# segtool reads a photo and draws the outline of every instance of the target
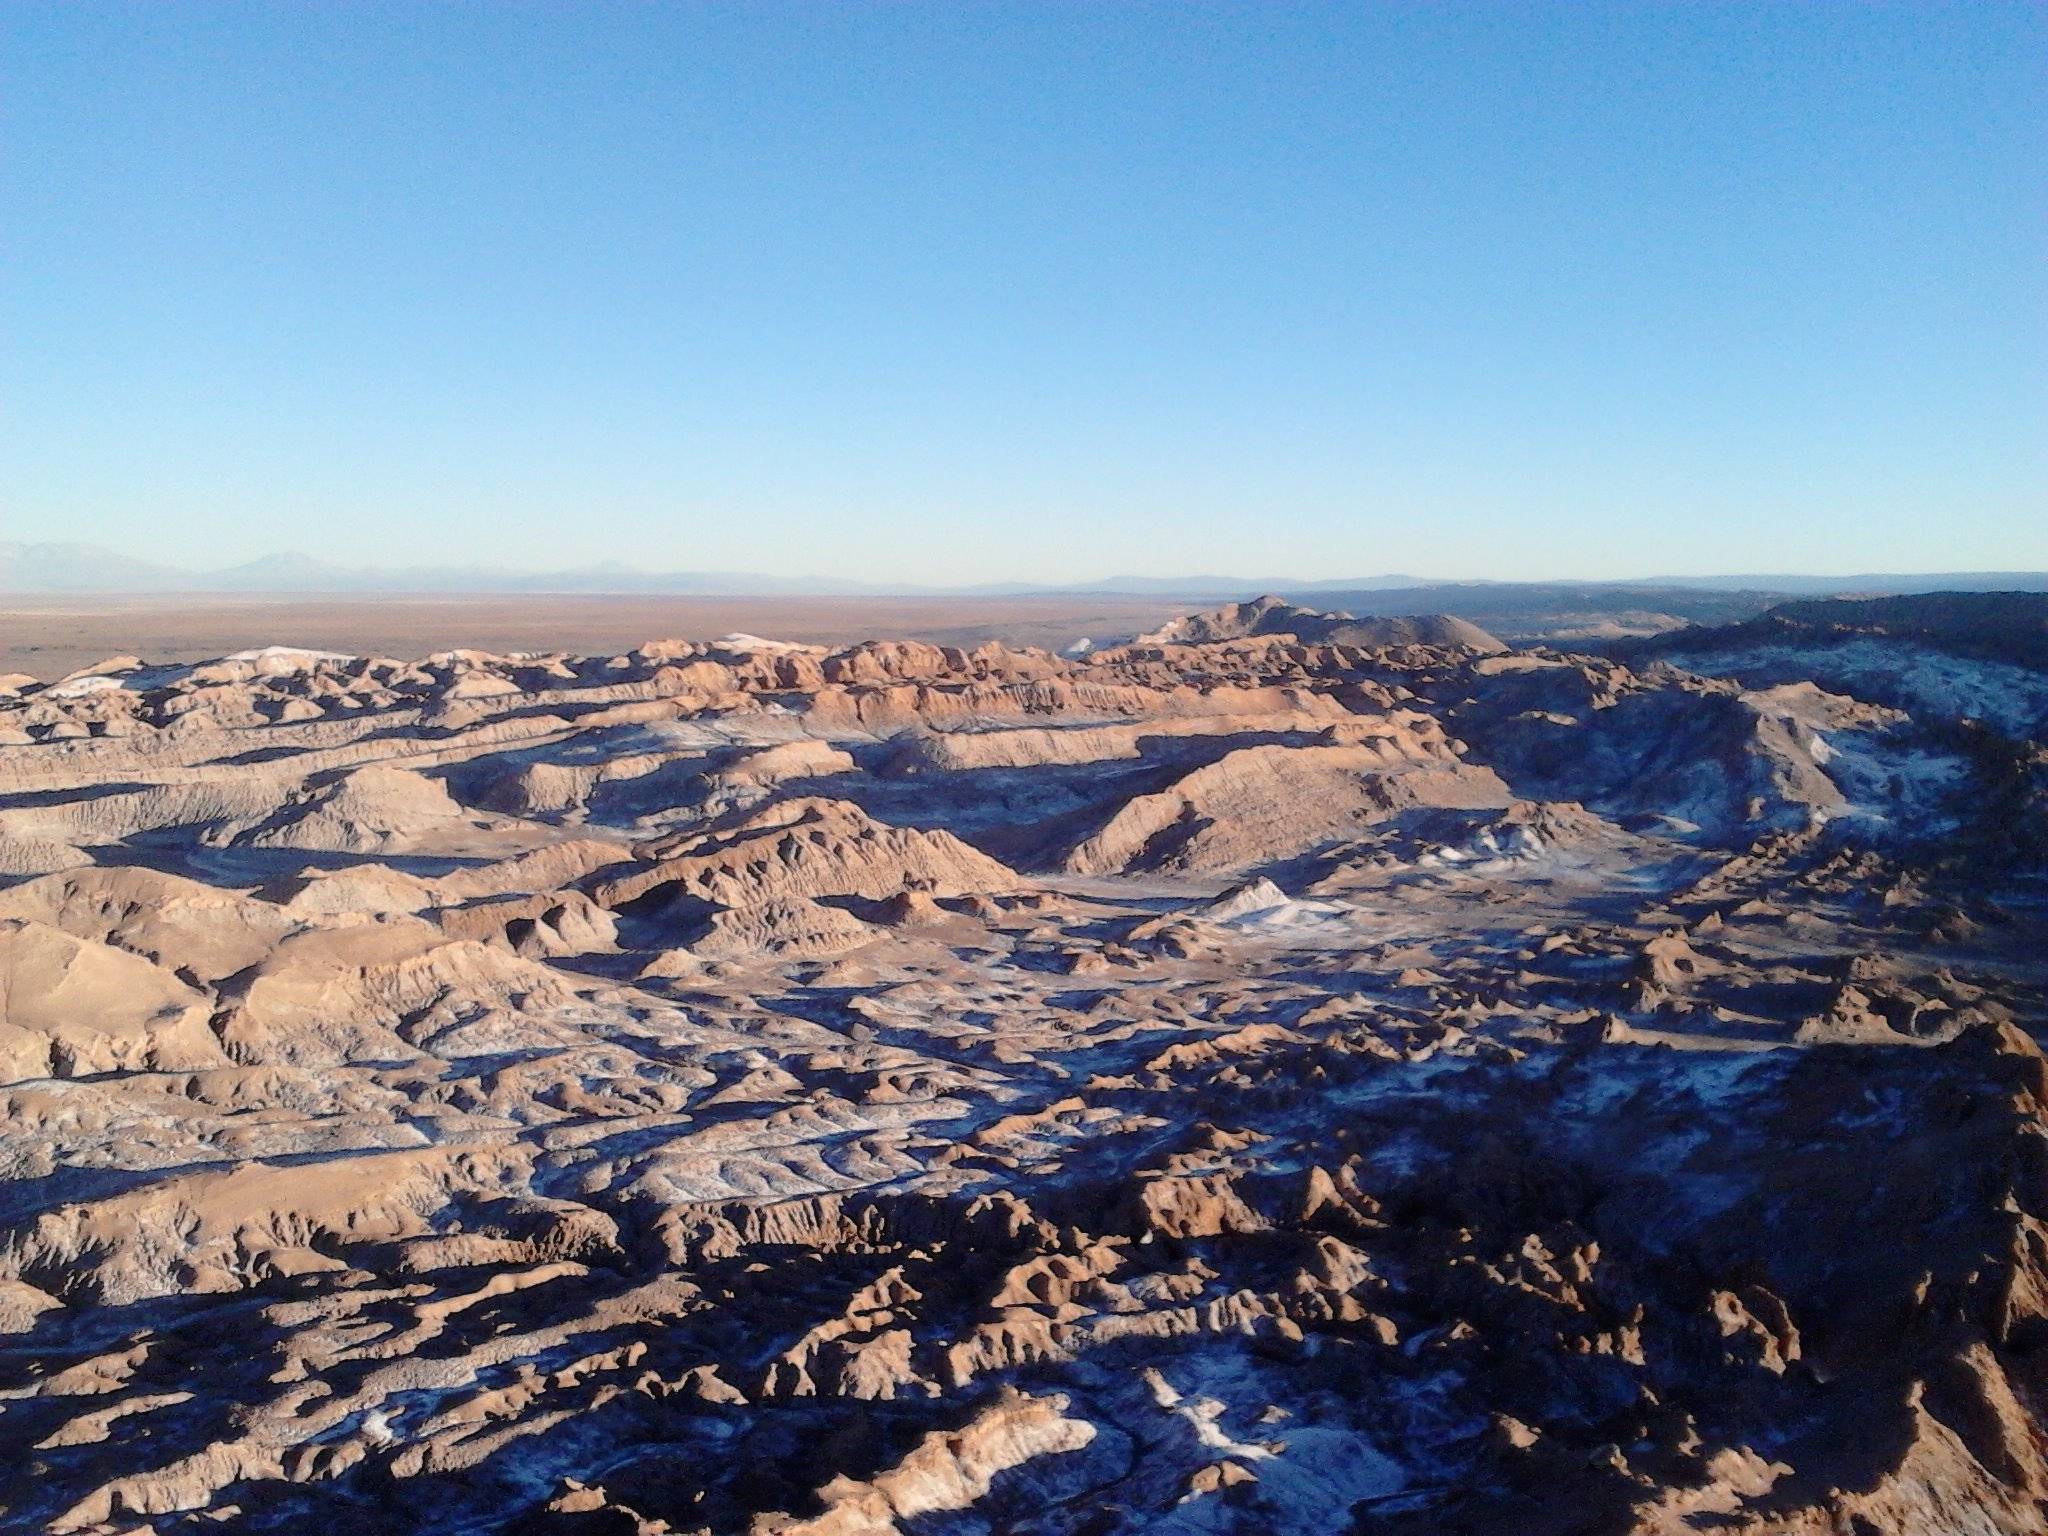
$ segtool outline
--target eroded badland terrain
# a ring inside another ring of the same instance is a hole
[[[407,661],[265,649],[194,665],[116,659],[61,681],[0,681],[0,1528],[23,1531],[946,1533],[1728,1533],[2015,1536],[2048,1528],[2048,882],[2048,667],[2040,600],[1803,605],[1728,630],[1681,630],[1608,657],[1505,647],[1459,620],[1349,621],[1268,604],[1221,611],[1088,655],[920,644],[655,643],[615,656],[448,653]]]

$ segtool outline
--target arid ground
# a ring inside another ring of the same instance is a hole
[[[1263,602],[1185,618],[1090,653],[855,638],[873,627],[1055,641],[1146,621],[1145,605],[615,602],[244,606],[57,614],[43,642],[105,665],[0,683],[0,1529],[104,1536],[201,1531],[816,1536],[1277,1532],[1297,1536],[2032,1536],[2048,1527],[2048,1060],[2048,599],[1975,598],[1795,605],[1736,626],[1662,634],[1623,659],[1501,641],[1459,618],[1355,619]]]
[[[48,682],[117,654],[139,654],[156,661],[193,661],[276,643],[359,654],[414,656],[463,647],[501,653],[566,649],[584,654],[619,653],[655,636],[705,640],[737,631],[829,646],[894,637],[971,647],[989,640],[1061,650],[1080,638],[1124,638],[1157,625],[1187,606],[1172,599],[1086,595],[1012,598],[722,597],[542,594],[498,595],[312,596],[0,594],[0,673],[25,672]]]

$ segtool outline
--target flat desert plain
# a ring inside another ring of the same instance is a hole
[[[584,654],[617,654],[655,636],[702,640],[741,631],[809,644],[843,645],[888,638],[970,647],[988,642],[1062,649],[1079,639],[1127,638],[1186,609],[1187,599],[1122,596],[941,597],[697,596],[577,594],[234,595],[212,593],[184,595],[0,594],[0,674],[19,671],[49,682],[117,654],[138,654],[158,663],[194,661],[281,643],[354,654],[412,656],[459,648],[506,653],[565,649]]]

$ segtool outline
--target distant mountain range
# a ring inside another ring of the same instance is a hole
[[[1444,582],[1396,574],[1308,581],[1281,576],[1114,577],[1073,583],[992,583],[939,586],[741,572],[645,572],[615,562],[546,572],[523,572],[482,566],[373,568],[339,565],[300,553],[280,553],[218,569],[194,570],[138,559],[95,544],[60,542],[0,542],[0,593],[553,593],[614,593],[743,596],[790,595],[1023,596],[1045,594],[1116,594],[1204,599],[1243,599],[1266,593],[1327,598],[1385,592],[1457,594],[1503,601],[1532,584],[1488,581]],[[1601,596],[1608,607],[1619,594],[1640,593],[1645,600],[1675,592],[1763,593],[1816,596],[1840,593],[1905,594],[1935,591],[2048,591],[2048,571],[1862,575],[1834,577],[1792,575],[1664,576],[1636,580],[1538,584],[1552,592],[1567,588]]]

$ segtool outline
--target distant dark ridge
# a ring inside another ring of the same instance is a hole
[[[1974,592],[2048,591],[2048,571],[1958,571],[1933,573],[1866,573],[1844,576],[1816,576],[1793,573],[1753,573],[1731,576],[1679,577],[1653,576],[1640,579],[1642,585],[1695,587],[1725,590],[1767,590],[1800,597],[1857,596]]]
[[[1779,605],[1764,616],[1784,623],[1822,630],[1840,629],[1912,639],[2039,668],[2048,668],[2048,592],[2014,591],[2010,592],[1945,592],[1851,600],[1810,600]]]
[[[1946,592],[1867,598],[1822,598],[1780,603],[1748,621],[1648,638],[1611,641],[1599,649],[1622,659],[1650,658],[1675,653],[1736,649],[1762,643],[1830,643],[1865,637],[1905,639],[1958,655],[2048,670],[2048,592],[2015,591],[2007,592]]]
[[[1280,596],[1318,608],[1337,609],[1363,617],[1434,613],[1461,618],[1508,640],[1542,638],[1574,622],[1652,613],[1694,625],[1722,625],[1747,621],[1786,599],[1783,591],[1727,590],[1589,582],[1545,583],[1445,583],[1382,590],[1352,589],[1282,590]]]

